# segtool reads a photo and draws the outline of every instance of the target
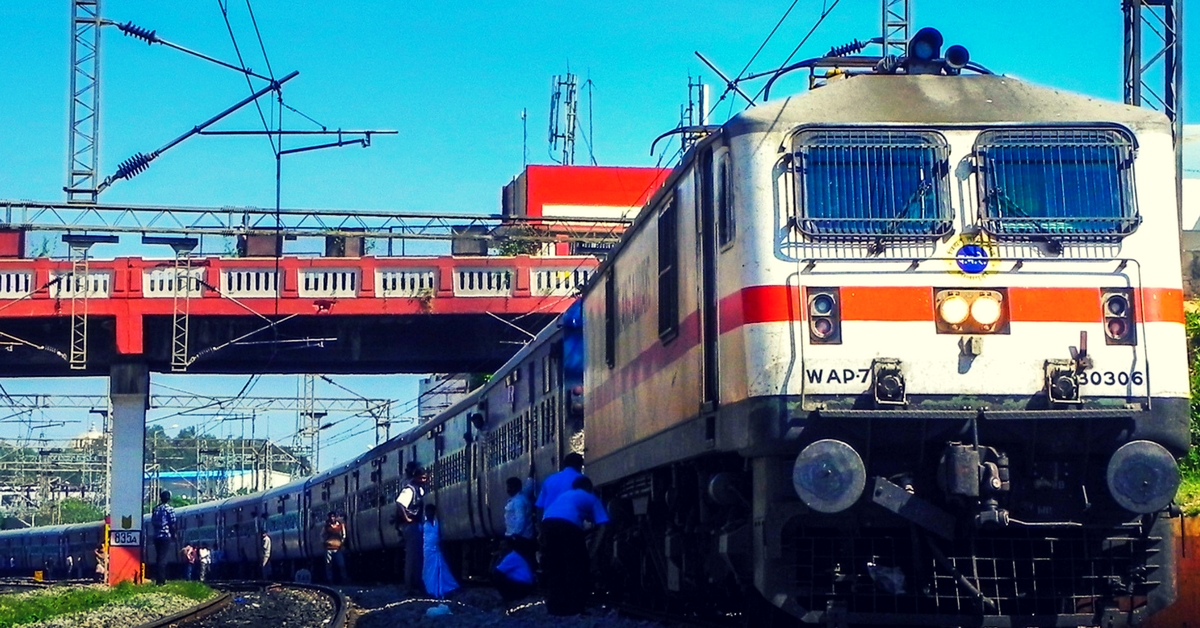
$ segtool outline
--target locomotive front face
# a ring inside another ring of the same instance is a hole
[[[1044,616],[1125,622],[1158,609],[1174,596],[1162,515],[1180,481],[1174,458],[1188,448],[1185,346],[1171,136],[1165,119],[1149,112],[1034,87],[1003,77],[861,76],[829,85],[788,101],[754,108],[725,127],[733,163],[734,199],[746,264],[722,286],[740,296],[743,324],[722,338],[722,403],[744,405],[746,452],[759,457],[756,482],[789,487],[801,504],[758,503],[760,543],[783,560],[758,572],[759,589],[779,606],[810,619],[832,611],[875,621],[904,610],[915,615]]]

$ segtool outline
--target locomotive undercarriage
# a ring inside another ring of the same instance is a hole
[[[824,416],[817,411],[798,417],[787,411],[789,400],[778,398],[723,408],[708,426],[712,453],[672,461],[605,486],[614,529],[604,567],[609,588],[640,605],[710,616],[754,612],[756,597],[802,624],[841,626],[893,625],[972,626],[1130,626],[1174,599],[1173,535],[1168,511],[1134,514],[1118,506],[1106,485],[1105,466],[1119,445],[1155,432],[1172,442],[1178,403],[1155,399],[1155,410],[1070,415],[1065,412],[991,417],[986,413],[890,413]],[[820,512],[799,499],[794,481],[798,453],[812,443],[837,439],[859,453],[865,474],[863,490],[848,508],[834,513]]]
[[[861,456],[862,488],[849,508],[823,501],[840,495],[811,496],[792,506],[762,503],[764,531],[759,539],[768,555],[777,541],[779,559],[761,583],[763,592],[784,610],[808,622],[866,624],[1017,626],[1132,625],[1175,598],[1172,539],[1166,503],[1142,514],[1126,510],[1111,489],[1114,452],[1132,441],[1165,457],[1163,476],[1175,465],[1163,447],[1141,439],[1151,434],[1173,444],[1176,403],[1163,400],[1156,413],[1145,410],[1061,412],[1045,419],[1030,411],[929,413],[879,412],[812,413],[790,423],[790,435],[801,452],[815,443],[837,443]],[[767,486],[797,487],[801,456],[764,457],[756,466]]]

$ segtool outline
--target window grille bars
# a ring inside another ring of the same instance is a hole
[[[1135,231],[1141,220],[1137,207],[1133,174],[1134,146],[1132,138],[1117,129],[1023,129],[983,131],[976,140],[981,227],[990,234],[1007,238],[1028,239],[1115,241]]]
[[[895,239],[918,240],[936,238],[953,231],[952,212],[949,201],[949,147],[942,135],[929,131],[846,129],[800,131],[793,138],[793,167],[796,174],[796,223],[802,233],[814,239]]]

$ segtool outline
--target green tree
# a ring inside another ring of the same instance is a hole
[[[99,508],[78,498],[69,498],[56,502],[44,503],[39,507],[36,522],[40,525],[85,523],[103,520],[104,512]]]

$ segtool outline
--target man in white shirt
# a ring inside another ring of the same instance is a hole
[[[516,477],[509,477],[506,481],[506,488],[509,498],[504,508],[505,526],[505,536],[512,548],[523,556],[531,564],[536,551],[535,532],[533,521],[533,507],[528,497],[523,490],[522,480]]]

